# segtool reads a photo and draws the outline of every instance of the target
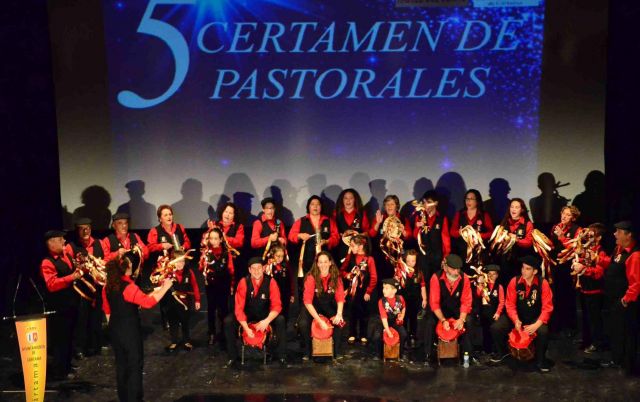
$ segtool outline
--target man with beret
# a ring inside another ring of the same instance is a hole
[[[102,345],[102,300],[101,293],[102,287],[96,284],[96,297],[94,301],[90,301],[83,298],[80,299],[79,312],[77,326],[75,334],[76,338],[75,346],[76,352],[76,358],[82,359],[85,355],[90,356],[100,352]],[[68,243],[65,248],[65,252],[75,260],[80,254],[91,255],[102,260],[105,254],[100,241],[92,237],[92,221],[88,218],[79,218],[75,220],[76,238]]]
[[[65,241],[64,237],[65,232],[57,230],[50,230],[45,233],[44,237],[49,255],[42,260],[40,270],[47,289],[47,305],[49,309],[57,312],[49,319],[50,327],[49,337],[54,359],[53,364],[52,377],[56,379],[72,379],[76,377],[72,372],[71,360],[72,356],[72,336],[77,316],[79,296],[73,289],[73,282],[82,276],[82,272],[74,269],[72,262],[72,257],[64,252]]]
[[[148,249],[139,236],[134,233],[129,233],[129,214],[122,212],[118,212],[112,216],[112,225],[114,232],[103,239],[102,244],[105,251],[105,260],[109,261],[113,259],[117,256],[121,257],[126,253],[133,249],[135,245],[139,246],[142,252],[142,260],[146,260],[149,255]],[[140,261],[141,266],[144,261]]]
[[[535,342],[536,363],[539,371],[544,373],[550,370],[545,357],[548,344],[548,323],[553,309],[552,292],[547,280],[537,276],[541,269],[541,260],[536,256],[528,255],[519,259],[522,264],[521,271],[521,276],[517,276],[510,281],[507,289],[506,306],[507,314],[518,331],[525,330],[529,335],[536,334]],[[498,327],[495,331],[495,334],[505,340],[510,329],[510,325],[503,323],[498,323]]]
[[[611,263],[605,271],[604,280],[604,289],[605,301],[609,308],[608,333],[610,339],[612,354],[612,361],[609,366],[617,367],[623,366],[627,374],[632,374],[634,369],[637,351],[638,331],[638,296],[640,292],[640,248],[637,242],[635,229],[631,221],[623,221],[614,225],[616,229],[614,234],[616,241],[616,246]]]
[[[236,335],[240,325],[250,338],[256,335],[250,327],[248,323],[255,323],[257,331],[266,331],[271,324],[277,340],[277,347],[274,355],[282,366],[287,366],[286,355],[285,320],[280,313],[282,309],[279,289],[276,280],[264,274],[264,268],[261,257],[254,257],[249,260],[249,275],[241,279],[238,284],[235,295],[235,311],[227,316],[224,320],[225,339],[227,344],[228,363],[224,367],[231,368],[237,367],[238,352],[236,344]]]
[[[465,323],[472,308],[472,292],[469,277],[460,271],[464,263],[458,255],[450,254],[442,260],[441,269],[431,276],[429,287],[429,304],[433,313],[427,317],[424,342],[425,348],[425,358],[424,362],[428,367],[434,342],[433,338],[437,322],[441,322],[445,330],[450,330],[449,318],[456,319],[452,329],[462,331],[465,327]],[[462,333],[460,337],[464,353],[469,354],[472,349],[469,337]]]

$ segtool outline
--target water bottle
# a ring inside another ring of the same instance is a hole
[[[463,367],[465,368],[469,368],[469,353],[467,352],[464,353],[463,362]]]

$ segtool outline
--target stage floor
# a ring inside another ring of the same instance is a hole
[[[581,364],[585,357],[598,357],[577,352],[571,340],[560,337],[551,341],[548,357],[556,363],[550,373],[542,374],[525,366],[506,364],[499,367],[475,366],[465,369],[451,361],[436,369],[426,368],[420,363],[375,361],[367,357],[362,346],[346,346],[348,358],[341,362],[302,362],[296,341],[289,342],[291,368],[281,368],[276,362],[263,366],[259,356],[253,355],[242,370],[225,369],[226,354],[206,344],[206,317],[204,312],[197,313],[192,332],[195,347],[192,352],[180,351],[168,356],[163,349],[168,343],[168,333],[160,328],[158,309],[142,314],[143,325],[148,334],[145,343],[145,369],[144,373],[145,401],[355,401],[364,402],[383,401],[437,400],[441,401],[478,400],[560,401],[587,400],[636,400],[640,392],[640,379],[627,377],[618,369],[588,369],[588,365]],[[45,401],[116,401],[115,370],[112,352],[109,348],[103,354],[78,361],[78,379],[67,382],[49,382]],[[15,338],[10,338],[11,328],[3,324],[0,364],[0,400],[13,401],[24,401],[23,385]]]

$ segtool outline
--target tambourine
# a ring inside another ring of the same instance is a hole
[[[328,326],[328,330],[323,330],[320,325],[318,320],[313,320],[311,327],[311,334],[312,338],[317,339],[329,339],[333,334],[333,326],[329,318],[321,315],[320,314],[319,319],[325,322]]]
[[[535,343],[532,341],[536,338],[536,334],[529,335],[526,331],[522,330],[518,331],[515,327],[509,334],[508,338],[508,342],[511,355],[515,358],[522,361],[527,361],[533,359],[535,356]]]
[[[444,326],[442,321],[438,322],[436,329],[436,333],[441,340],[448,342],[450,342],[456,339],[466,331],[464,327],[460,330],[454,329],[454,324],[456,320],[452,318],[446,319],[449,323],[449,330],[445,330]]]
[[[262,349],[267,339],[268,334],[271,332],[271,326],[268,326],[265,331],[259,331],[256,329],[257,323],[249,323],[248,326],[253,331],[254,335],[253,337],[249,337],[248,333],[246,331],[242,331],[242,339],[245,345],[259,349]]]
[[[389,330],[393,333],[393,337],[389,337],[389,336],[386,330],[383,330],[383,340],[386,345],[390,346],[394,346],[400,342],[400,338],[399,334],[395,328],[389,326]]]

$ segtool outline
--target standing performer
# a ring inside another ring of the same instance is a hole
[[[82,272],[74,268],[71,256],[64,252],[65,241],[64,236],[66,232],[55,230],[50,230],[43,235],[49,255],[42,260],[40,270],[48,291],[46,299],[49,308],[57,312],[50,319],[49,339],[54,359],[53,363],[52,378],[57,379],[74,379],[75,377],[71,370],[73,331],[77,318],[77,312],[79,300],[79,296],[73,289],[74,282],[82,276]]]
[[[501,269],[500,283],[506,286],[511,280],[520,270],[521,263],[518,260],[523,256],[532,253],[533,237],[532,238],[533,226],[529,217],[525,202],[519,198],[513,198],[510,202],[508,210],[500,224],[504,229],[508,231],[508,235],[515,243],[509,252],[499,257]]]
[[[577,317],[576,294],[574,282],[571,273],[571,260],[564,263],[559,263],[553,268],[552,287],[554,298],[553,303],[555,307],[553,317],[550,325],[552,332],[559,332],[564,329],[569,330],[569,337],[572,337],[577,328]],[[581,229],[575,222],[580,217],[580,212],[576,206],[566,206],[561,209],[560,222],[553,227],[550,237],[554,245],[552,252],[552,258],[556,261],[558,253],[562,251],[568,244],[580,234]]]
[[[451,246],[448,221],[447,217],[442,215],[437,211],[438,201],[438,195],[433,189],[424,193],[422,197],[422,203],[424,207],[424,212],[416,214],[414,225],[414,236],[418,241],[419,248],[418,253],[420,267],[424,268],[425,278],[430,278],[433,273],[440,269],[443,258],[447,256],[451,251]],[[461,254],[466,256],[466,247],[465,254]]]
[[[426,310],[428,303],[425,278],[421,267],[417,265],[418,252],[414,249],[410,249],[405,252],[404,258],[399,262],[394,277],[398,282],[399,286],[398,290],[400,295],[403,296],[406,302],[406,313],[404,321],[405,328],[407,329],[408,337],[412,347],[414,347],[418,339],[423,337],[418,337],[418,316],[420,310]],[[406,278],[402,278],[402,272],[406,272]]]
[[[248,324],[256,323],[255,329],[265,333],[272,324],[277,340],[277,347],[274,355],[282,366],[286,366],[286,346],[285,321],[281,314],[281,300],[278,286],[275,280],[264,275],[264,268],[261,257],[252,257],[249,261],[249,275],[240,280],[235,294],[235,311],[224,319],[224,328],[229,360],[225,366],[227,368],[237,368],[238,353],[236,343],[236,336],[239,326],[252,338],[255,334]]]
[[[333,339],[334,355],[338,360],[343,358],[341,341],[342,337],[342,327],[344,326],[343,311],[345,299],[345,294],[339,270],[332,258],[331,254],[326,251],[321,251],[315,258],[311,269],[305,278],[304,284],[303,301],[305,308],[301,312],[299,324],[303,341],[303,360],[307,361],[311,356],[311,326],[312,320],[316,320],[324,331],[329,327],[320,317],[320,315],[330,319],[333,326]]]
[[[203,274],[206,292],[208,309],[208,323],[209,345],[213,345],[217,338],[223,345],[224,335],[222,328],[219,337],[216,333],[216,311],[221,324],[228,314],[229,307],[230,302],[229,297],[233,295],[234,283],[234,263],[231,252],[227,249],[227,245],[223,241],[223,231],[218,227],[214,227],[205,233],[204,241],[199,266],[199,270]]]
[[[372,253],[378,269],[379,278],[384,279],[392,277],[394,273],[397,260],[403,252],[403,247],[398,245],[407,240],[411,239],[411,229],[409,221],[400,217],[400,203],[399,198],[395,195],[389,195],[384,198],[383,203],[384,213],[376,210],[375,219],[370,226],[369,233],[372,243]],[[387,221],[396,223],[393,224],[387,223],[387,227],[389,231],[395,232],[394,227],[399,221],[402,227],[402,233],[387,233],[383,232]],[[392,238],[388,237],[391,234]],[[388,244],[391,248],[387,247]]]
[[[90,301],[84,298],[80,298],[78,321],[76,329],[76,341],[75,346],[77,358],[99,354],[102,347],[102,319],[103,315],[102,308],[102,287],[98,283],[94,282],[94,286],[96,286],[96,296],[94,300]],[[65,252],[73,258],[74,260],[82,255],[85,256],[90,255],[100,260],[96,263],[103,264],[104,252],[100,241],[92,237],[92,221],[88,218],[80,218],[75,221],[76,235],[76,240],[67,244]]]
[[[221,219],[217,221],[207,220],[208,231],[203,234],[201,245],[205,246],[207,233],[215,227],[219,227],[224,235],[223,241],[226,243],[226,247],[231,251],[235,250],[239,255],[239,250],[243,247],[245,238],[244,227],[245,226],[238,222],[238,213],[236,205],[231,202],[227,202],[222,209]]]
[[[426,321],[425,337],[424,341],[425,353],[424,363],[428,366],[430,362],[431,353],[434,343],[434,335],[437,322],[442,322],[444,329],[448,331],[450,327],[448,319],[454,318],[453,330],[464,331],[467,319],[472,307],[472,292],[469,277],[461,271],[463,263],[462,259],[454,254],[449,254],[443,261],[441,265],[442,269],[431,276],[429,287],[429,303],[432,313]],[[460,334],[463,352],[467,355],[472,351],[470,337],[465,334]]]
[[[473,227],[480,235],[485,244],[489,241],[494,228],[492,221],[489,214],[483,210],[483,203],[481,195],[479,191],[475,189],[470,189],[465,194],[464,201],[465,207],[456,213],[453,219],[450,232],[453,242],[453,251],[461,256],[467,256],[467,244],[460,234],[460,230],[467,226]],[[465,264],[465,274],[473,274],[468,268],[468,264]]]
[[[286,248],[287,242],[284,225],[279,218],[275,216],[276,206],[275,201],[269,197],[262,200],[261,204],[263,212],[260,218],[253,223],[251,241],[251,246],[257,256],[261,256],[265,258],[272,246],[279,244]]]
[[[124,258],[116,257],[107,263],[107,281],[102,293],[103,305],[103,310],[106,315],[110,336],[115,358],[118,399],[122,401],[143,401],[143,357],[144,353],[142,333],[139,312],[140,308],[153,308],[172,286],[171,279],[164,279],[161,288],[148,295],[142,292],[130,277],[132,273],[131,262]]]
[[[114,232],[102,240],[103,250],[105,250],[105,261],[109,261],[117,257],[122,257],[126,255],[131,261],[133,265],[132,279],[136,279],[140,273],[139,270],[144,262],[149,256],[149,250],[138,235],[134,233],[129,233],[129,214],[120,212],[113,215],[113,220],[112,225]]]
[[[594,241],[581,259],[574,261],[572,266],[573,274],[578,277],[576,287],[579,291],[582,314],[582,347],[587,354],[602,350],[604,338],[603,325],[603,312],[604,274],[612,259],[601,249],[601,241],[606,229],[604,225],[600,223],[590,224],[588,228]]]
[[[367,238],[362,235],[356,235],[351,237],[350,246],[350,251],[341,267],[341,272],[346,284],[347,290],[347,295],[350,299],[349,308],[350,317],[349,326],[349,333],[348,344],[354,344],[357,336],[363,345],[368,343],[367,334],[369,318],[371,311],[371,299],[377,284],[377,275],[375,263],[372,257],[368,255],[366,248],[367,246]]]
[[[637,242],[635,229],[631,221],[623,221],[615,224],[616,247],[613,260],[605,272],[604,283],[604,293],[606,302],[609,308],[609,316],[608,331],[612,352],[612,361],[609,366],[618,367],[622,366],[627,374],[633,374],[635,365],[638,337],[638,296],[640,292],[640,247]]]
[[[193,348],[190,337],[190,327],[191,309],[200,310],[200,294],[192,264],[186,263],[185,252],[176,250],[173,254],[175,260],[167,264],[175,264],[172,293],[164,298],[162,303],[166,303],[166,315],[169,325],[171,343],[164,349],[168,352],[174,352],[177,348],[179,344],[187,351],[191,351]],[[178,335],[179,327],[182,331],[182,337],[179,341]]]
[[[292,244],[299,245],[299,256],[297,260],[296,277],[303,278],[309,271],[315,260],[316,255],[323,250],[332,249],[338,245],[339,237],[335,223],[328,217],[322,214],[322,206],[320,197],[313,195],[308,199],[306,207],[307,215],[296,220],[289,233],[288,239]]]
[[[538,274],[541,269],[541,260],[536,256],[528,255],[521,258],[521,276],[514,277],[510,282],[507,289],[506,308],[509,317],[518,331],[524,330],[530,335],[535,334],[535,356],[538,369],[544,373],[549,371],[550,369],[545,357],[548,344],[548,322],[554,308],[552,300],[552,291],[546,279],[542,279]],[[496,331],[502,339],[506,339],[511,326],[504,323],[499,323]]]
[[[272,246],[267,259],[267,263],[265,267],[265,274],[275,279],[280,291],[282,309],[281,313],[287,322],[289,322],[289,306],[294,302],[295,283],[294,278],[289,269],[289,264],[285,260],[286,252],[283,246],[279,245]]]
[[[334,213],[334,218],[339,236],[342,237],[357,234],[367,234],[369,230],[369,220],[364,210],[361,198],[359,194],[355,189],[350,188],[342,191],[338,197],[336,204],[336,209]],[[343,242],[339,242],[334,252],[334,257],[337,262],[342,263],[347,254],[349,247]]]

